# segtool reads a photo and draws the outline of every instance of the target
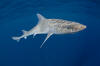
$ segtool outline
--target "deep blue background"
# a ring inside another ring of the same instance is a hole
[[[0,0],[0,66],[100,66],[100,0]],[[18,36],[22,34],[22,31],[20,30],[26,29],[24,30],[29,30],[37,24],[38,20],[36,14],[39,13],[46,17],[47,18],[54,18],[63,19],[67,20],[76,21],[83,24],[87,25],[87,29],[84,30],[80,32],[74,34],[58,35],[54,35],[49,38],[45,44],[42,49],[39,48],[44,39],[45,39],[46,35],[37,35],[33,40],[32,36],[29,36],[27,40],[23,39],[18,43],[10,38],[13,36]]]

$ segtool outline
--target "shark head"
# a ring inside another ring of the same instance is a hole
[[[71,24],[70,25],[70,30],[71,28],[72,32],[76,32],[86,29],[86,26],[82,24],[78,23],[71,22],[73,23]]]

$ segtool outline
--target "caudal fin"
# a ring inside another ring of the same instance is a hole
[[[20,38],[18,37],[12,37],[12,39],[17,41],[18,43],[20,40]]]

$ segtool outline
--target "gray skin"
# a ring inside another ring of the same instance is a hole
[[[59,19],[48,19],[44,17],[40,14],[37,14],[39,21],[37,25],[30,30],[28,31],[22,30],[23,34],[22,36],[16,37],[12,37],[13,40],[17,40],[18,42],[21,38],[25,38],[26,40],[27,36],[33,35],[33,37],[37,34],[47,34],[47,37],[46,38],[40,47],[41,48],[48,38],[53,34],[68,34],[77,32],[82,30],[86,28],[86,26],[79,23],[65,20]]]

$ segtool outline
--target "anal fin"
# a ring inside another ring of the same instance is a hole
[[[44,41],[40,47],[41,49],[44,44],[53,33],[48,33],[47,36]]]

